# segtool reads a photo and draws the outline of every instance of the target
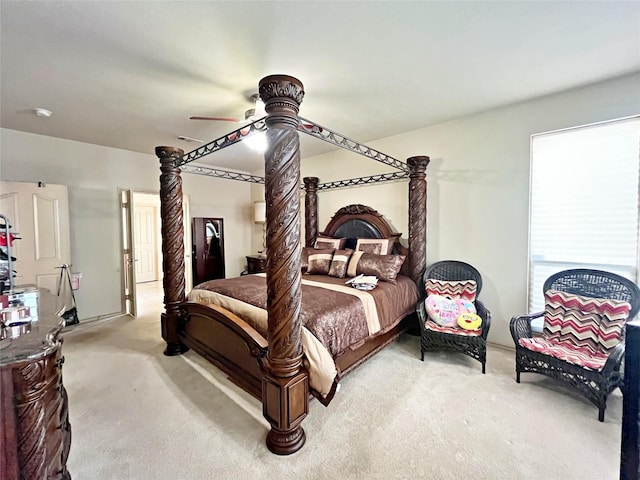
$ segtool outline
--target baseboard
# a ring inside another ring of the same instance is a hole
[[[105,321],[124,316],[130,316],[123,312],[115,312],[112,313],[91,317],[85,319],[81,319],[78,324],[66,326],[63,330],[63,332],[69,332],[77,330],[82,329],[83,326],[95,326],[98,322]]]

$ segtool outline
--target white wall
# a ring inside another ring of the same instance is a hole
[[[512,315],[525,312],[527,307],[528,197],[529,183],[529,144],[531,134],[637,114],[640,110],[640,73],[450,121],[442,124],[369,143],[374,147],[401,160],[416,155],[429,155],[432,160],[427,170],[428,188],[428,226],[427,263],[443,259],[460,259],[474,264],[483,274],[484,285],[481,297],[494,315],[489,340],[504,345],[513,345],[507,326]],[[39,181],[69,185],[73,269],[83,272],[82,286],[77,296],[80,314],[84,318],[120,311],[120,233],[116,195],[118,187],[157,192],[159,172],[157,157],[0,128],[0,178],[9,181]],[[263,195],[261,187],[245,183],[184,174],[184,192],[191,196],[191,215],[225,218],[227,276],[237,275],[245,266],[244,256],[255,252],[261,240],[259,227],[252,222],[252,203]],[[338,208],[351,203],[363,203],[379,210],[405,238],[407,234],[407,181],[319,192],[319,222],[322,229]],[[392,168],[341,150],[332,154],[302,159],[302,176],[318,176],[321,182],[391,172]]]
[[[74,271],[83,272],[80,290],[75,293],[80,317],[86,319],[121,311],[120,238],[119,208],[117,193],[119,188],[143,191],[159,191],[159,161],[154,154],[143,154],[0,128],[0,178],[7,181],[42,182],[68,185],[71,231],[71,255]],[[183,174],[183,193],[190,196],[192,216],[224,217],[227,276],[237,276],[244,267],[244,255],[251,252],[251,189],[246,183],[188,174]]]
[[[465,260],[477,267],[483,275],[484,286],[480,297],[494,315],[489,340],[502,345],[514,346],[508,328],[510,317],[527,311],[530,135],[537,133],[633,115],[640,112],[640,74],[636,74],[472,115],[434,126],[369,143],[372,147],[401,160],[417,155],[429,155],[432,161],[427,169],[428,193],[428,216],[427,263],[445,259]],[[379,209],[406,238],[408,232],[407,181],[337,190],[319,193],[319,221],[321,229],[337,209],[349,203],[361,203]],[[321,182],[391,172],[392,168],[348,152],[341,152],[302,160],[302,176],[318,176]]]

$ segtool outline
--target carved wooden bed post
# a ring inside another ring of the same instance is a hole
[[[268,114],[266,119],[268,148],[265,154],[265,176],[267,268],[268,355],[268,372],[263,376],[262,385],[263,415],[272,424],[265,443],[271,452],[281,455],[297,452],[305,444],[305,433],[300,424],[308,412],[309,392],[308,377],[303,368],[302,359],[301,325],[299,315],[301,307],[300,184],[300,158],[297,114],[304,95],[303,85],[298,79],[284,75],[272,75],[262,79],[259,84],[259,92]]]
[[[416,156],[407,159],[407,163],[410,168],[409,197],[409,275],[419,286],[426,264],[426,199],[427,192],[426,173],[426,169],[430,159],[428,156]]]
[[[174,162],[182,157],[185,152],[178,148],[163,146],[158,146],[155,151],[161,163],[160,188],[160,195],[162,226],[163,280],[165,311],[161,316],[162,335],[167,344],[164,354],[170,356],[183,354],[189,348],[180,343],[178,330],[179,314],[178,304],[185,299],[184,251],[182,195],[182,181],[179,168],[175,166]]]
[[[318,234],[318,203],[317,199],[318,177],[305,177],[303,180],[305,187],[305,246],[309,247],[313,247]]]

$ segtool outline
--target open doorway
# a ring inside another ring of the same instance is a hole
[[[122,304],[124,312],[134,317],[147,313],[151,309],[156,310],[163,305],[162,271],[162,247],[160,201],[158,192],[137,191],[121,189],[119,195],[121,210],[122,236],[121,240],[122,290]],[[185,195],[183,201],[185,256],[185,291],[189,291],[192,285],[191,262],[191,229],[189,225],[189,197]]]

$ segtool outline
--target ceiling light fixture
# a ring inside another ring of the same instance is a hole
[[[264,153],[267,148],[267,141],[266,136],[264,132],[257,132],[243,138],[243,142],[252,150],[259,153]]]
[[[36,116],[46,118],[51,117],[52,113],[51,111],[43,108],[34,108],[33,111]]]
[[[264,102],[258,97],[255,101],[255,110],[254,115],[258,118],[262,118],[262,117],[266,116],[266,111]]]

